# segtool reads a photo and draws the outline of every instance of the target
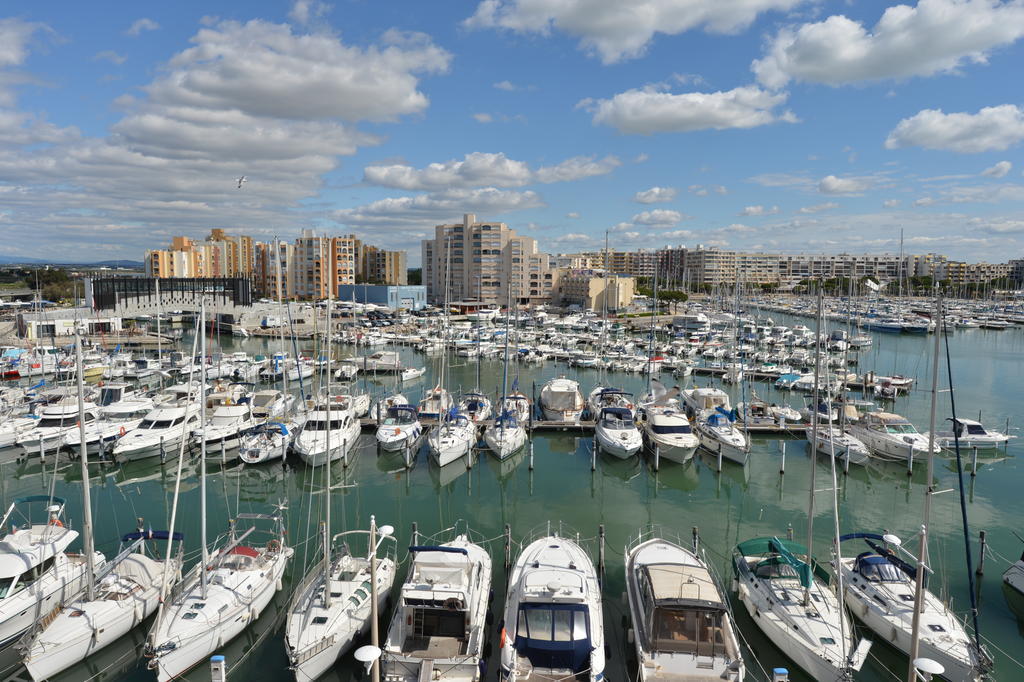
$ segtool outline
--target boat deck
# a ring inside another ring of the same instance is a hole
[[[451,637],[420,637],[410,636],[405,639],[402,650],[404,656],[426,659],[451,659],[465,654],[465,641]]]

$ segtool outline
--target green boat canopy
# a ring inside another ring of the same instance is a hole
[[[774,560],[781,560],[793,567],[797,571],[802,586],[810,587],[812,580],[812,573],[828,585],[831,581],[831,575],[816,561],[812,561],[813,568],[803,561],[798,559],[796,555],[806,556],[808,551],[805,545],[789,540],[782,540],[776,537],[763,537],[752,539],[739,544],[735,550],[742,556],[775,555]]]

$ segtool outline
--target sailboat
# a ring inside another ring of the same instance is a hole
[[[506,395],[507,391],[509,354],[509,323],[511,316],[511,288],[508,289],[508,303],[506,308],[504,350],[501,400],[498,416],[494,423],[486,427],[484,431],[484,441],[500,460],[505,460],[521,449],[525,445],[527,438],[526,430],[522,423],[518,409],[519,401]]]
[[[738,544],[734,551],[733,564],[740,600],[765,635],[784,653],[816,681],[848,680],[861,668],[871,645],[870,640],[862,640],[855,648],[852,624],[839,598],[829,585],[830,576],[815,560],[809,546],[813,536],[814,504],[817,458],[812,456],[809,487],[808,522],[808,546],[775,537],[758,537]],[[822,295],[819,287],[817,314],[819,322],[822,315]],[[820,365],[820,346],[816,356],[816,375]],[[816,416],[812,423],[812,431],[817,432],[818,422]],[[834,519],[838,519],[838,510],[833,508]]]
[[[291,669],[299,682],[312,682],[325,673],[351,646],[356,638],[365,632],[386,601],[393,584],[396,569],[394,528],[387,526],[377,527],[373,516],[369,531],[357,530],[345,531],[330,537],[330,465],[325,465],[327,511],[323,528],[324,556],[296,590],[286,618],[285,643]],[[348,540],[359,535],[367,536],[367,554],[359,557],[350,550]],[[378,551],[385,541],[390,541],[390,549],[384,557],[377,558]]]
[[[200,474],[200,518],[202,555],[200,561],[163,601],[146,643],[147,667],[155,672],[160,682],[177,678],[208,657],[224,644],[238,635],[261,614],[281,586],[283,574],[294,549],[286,545],[283,518],[280,514],[239,514],[236,519],[252,523],[240,534],[234,520],[229,522],[229,530],[218,547],[216,542],[212,552],[207,540],[207,516],[205,446],[204,439],[201,443]],[[245,543],[257,530],[257,521],[272,522],[271,538],[262,547]],[[203,352],[205,356],[205,304],[201,309],[197,332],[202,336]],[[205,411],[200,411],[201,428],[205,426]],[[205,363],[201,383],[205,385]]]
[[[324,377],[326,385],[315,408],[309,414],[294,442],[293,449],[307,465],[316,466],[339,459],[347,459],[349,452],[353,450],[362,429],[353,408],[353,397],[345,395],[333,395],[331,391],[332,370],[331,372],[332,354],[330,335],[328,335],[328,350]],[[329,295],[327,309],[330,320],[332,299]]]
[[[30,633],[24,646],[24,663],[33,680],[45,680],[77,663],[120,638],[147,618],[156,610],[161,592],[180,578],[181,556],[181,535],[174,534],[178,543],[178,554],[165,561],[146,554],[144,545],[147,540],[168,539],[167,532],[146,532],[141,529],[122,538],[122,543],[129,543],[111,562],[104,562],[102,555],[97,555],[104,569],[97,573],[94,568],[92,519],[89,489],[88,459],[84,421],[79,421],[80,462],[83,482],[84,523],[83,527],[85,552],[87,560],[86,590],[82,596],[59,607],[40,620]],[[79,411],[83,410],[82,402],[83,386],[81,337],[76,337],[76,349],[78,373]]]

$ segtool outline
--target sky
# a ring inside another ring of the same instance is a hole
[[[420,264],[420,239],[467,213],[506,223],[552,254],[597,249],[608,239],[616,249],[703,245],[785,253],[898,252],[902,230],[906,253],[938,252],[958,260],[1000,262],[1024,256],[1024,1],[921,0],[915,4],[797,0],[320,0],[154,3],[57,1],[22,5],[0,21],[0,255],[65,260],[141,259],[148,248],[165,248],[175,234],[202,238],[214,227],[264,240],[291,240],[307,227],[323,234],[355,234],[371,244],[408,250],[411,267]]]

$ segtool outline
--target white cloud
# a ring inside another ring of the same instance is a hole
[[[147,18],[140,18],[131,24],[129,28],[125,30],[124,34],[131,36],[138,36],[145,31],[153,31],[160,28],[159,24],[151,19]]]
[[[984,170],[981,174],[984,176],[996,178],[1004,178],[1012,169],[1012,163],[1004,160],[996,163],[996,164]]]
[[[93,60],[99,61],[100,60],[105,60],[117,65],[123,64],[127,58],[123,55],[119,54],[112,50],[104,50],[94,55]]]
[[[929,76],[936,73],[953,71],[966,62],[985,63],[988,53],[995,48],[1013,43],[1024,34],[1024,7],[1018,2],[999,2],[995,0],[920,0],[916,7],[897,5],[887,8],[876,25],[869,30],[861,23],[840,15],[831,16],[823,21],[783,29],[769,42],[764,58],[753,61],[752,68],[761,84],[773,88],[783,87],[791,80],[839,85],[846,83],[916,76]]]
[[[833,202],[826,202],[820,204],[809,206],[799,208],[797,212],[801,214],[814,214],[838,208],[840,204]]]
[[[929,196],[930,197],[923,197],[915,200],[912,204],[916,207],[925,207],[933,205],[940,202],[934,198]]]
[[[648,204],[672,201],[677,195],[678,191],[676,188],[655,186],[647,190],[637,192],[633,197],[633,201],[644,204]]]
[[[838,177],[834,175],[829,175],[820,180],[818,186],[818,191],[823,194],[838,195],[848,195],[859,194],[872,187],[874,183],[870,178],[858,177]]]
[[[745,216],[765,216],[778,214],[780,210],[778,206],[774,206],[767,208],[762,205],[751,205],[743,208],[738,215]]]
[[[4,196],[4,210],[11,213],[12,225],[4,237],[34,244],[42,252],[54,248],[95,256],[139,257],[143,249],[156,247],[175,233],[198,237],[213,227],[239,228],[258,238],[272,236],[283,228],[312,225],[312,213],[299,203],[319,194],[324,175],[337,167],[339,158],[380,139],[355,127],[362,121],[388,120],[425,110],[429,101],[418,89],[419,75],[445,71],[450,56],[421,35],[387,33],[380,42],[354,48],[331,34],[295,34],[290,27],[255,20],[244,24],[227,21],[198,29],[190,47],[153,70],[159,75],[137,96],[120,100],[123,115],[106,138],[84,138],[75,129],[59,128],[36,116],[0,110],[0,154],[0,183],[16,184],[26,190]],[[241,191],[232,180],[242,174],[251,179]],[[0,41],[0,55],[11,47]]]
[[[566,214],[566,218],[571,219],[577,219],[581,218],[581,214],[578,212],[573,211],[575,212],[570,212]]]
[[[500,187],[515,187],[533,183],[545,183],[566,182],[609,173],[621,164],[617,157],[609,156],[599,160],[592,157],[574,157],[555,165],[531,169],[526,162],[510,159],[503,153],[474,152],[466,155],[463,160],[452,160],[442,163],[433,163],[422,169],[400,164],[369,166],[364,169],[364,181],[372,184],[408,190],[427,190],[434,191],[448,188],[490,185]]]
[[[922,147],[928,149],[953,151],[963,153],[976,153],[988,151],[1002,151],[1024,139],[1024,110],[1015,105],[1006,104],[982,109],[976,114],[964,113],[945,114],[940,110],[925,109],[909,118],[903,119],[889,135],[885,143],[886,148],[891,149],[910,147]]]
[[[580,40],[580,46],[586,53],[596,55],[607,64],[643,55],[656,33],[674,35],[700,28],[713,33],[734,33],[746,28],[763,12],[773,10],[786,11],[798,5],[804,0],[691,0],[685,3],[674,0],[562,0],[555,2],[536,0],[482,0],[473,15],[463,22],[468,28],[500,28],[522,33],[549,34],[554,28]]]
[[[339,223],[358,228],[393,228],[398,229],[427,228],[440,223],[460,219],[464,213],[475,213],[492,216],[507,212],[540,207],[544,205],[539,196],[533,191],[519,192],[488,187],[469,189],[454,189],[408,197],[387,198],[354,208],[338,210],[331,213],[331,218]]]
[[[975,229],[993,234],[1001,234],[1024,233],[1024,220],[1017,219],[997,218],[973,218],[967,222]]]
[[[526,86],[515,84],[508,80],[492,83],[494,88],[508,92],[525,91],[529,91],[536,90],[536,87],[532,85],[526,85]]]
[[[642,212],[633,216],[632,221],[635,224],[661,228],[672,227],[678,224],[685,217],[680,212],[672,210],[660,209]]]
[[[883,201],[883,208],[894,208],[898,207],[902,202],[898,199],[890,199]]]
[[[732,90],[709,93],[696,92],[677,94],[659,91],[653,88],[627,90],[606,100],[582,100],[576,107],[592,111],[594,124],[609,125],[626,134],[649,134],[663,132],[686,132],[708,129],[752,128],[781,121],[790,122],[794,120],[789,112],[778,113],[773,111],[785,102],[787,95],[783,93],[772,93],[754,86],[743,86]]]
[[[295,0],[287,16],[297,24],[305,26],[315,22],[327,14],[331,10],[331,5],[315,0]]]
[[[477,122],[485,124],[490,123],[494,120],[492,115],[488,113],[474,113],[472,116]]]
[[[27,22],[17,18],[0,19],[0,107],[13,107],[16,99],[13,87],[17,84],[34,80],[30,77],[16,72],[12,67],[20,66],[28,55],[28,44],[36,34],[41,32],[53,34],[52,29],[41,23]]]
[[[699,234],[689,230],[676,230],[659,234],[659,237],[666,239],[694,239],[698,238]]]
[[[650,159],[649,155],[645,153],[639,153],[633,160],[633,162],[638,164],[640,163],[644,163]]]

